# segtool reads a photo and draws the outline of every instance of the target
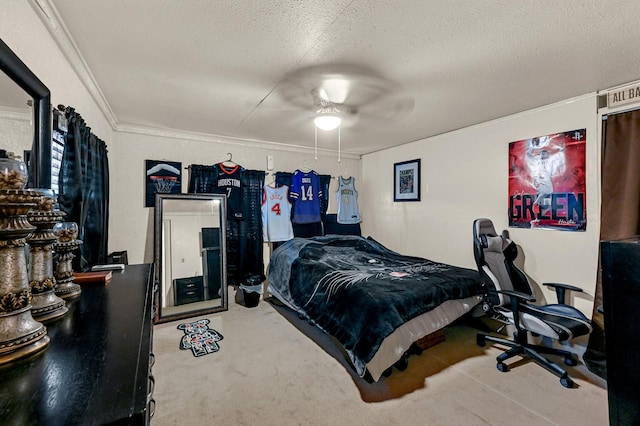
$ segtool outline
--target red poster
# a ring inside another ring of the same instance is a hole
[[[509,144],[509,226],[521,228],[536,228],[586,231],[586,198],[585,167],[586,129],[571,131],[516,141]]]

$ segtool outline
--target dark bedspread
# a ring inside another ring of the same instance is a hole
[[[335,337],[344,347],[358,373],[364,375],[367,362],[373,357],[383,340],[403,323],[436,307],[447,300],[467,298],[481,293],[481,285],[477,271],[399,254],[388,249],[370,238],[332,235],[307,239],[295,238],[277,248],[274,252],[269,265],[269,289],[277,297],[313,322],[327,333]]]

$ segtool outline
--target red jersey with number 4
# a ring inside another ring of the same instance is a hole
[[[294,237],[291,221],[291,204],[288,198],[289,190],[289,186],[283,186],[275,188],[265,185],[263,189],[263,194],[261,208],[262,220],[263,238],[265,242],[277,242],[288,241]]]

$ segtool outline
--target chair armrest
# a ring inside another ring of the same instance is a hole
[[[555,289],[559,305],[560,304],[565,304],[565,290],[568,290],[576,292],[584,292],[581,288],[574,286],[561,283],[543,283],[543,285],[554,288]]]
[[[511,310],[513,314],[514,321],[514,325],[517,331],[517,334],[521,334],[523,331],[522,327],[518,318],[520,318],[520,309],[522,305],[526,305],[525,301],[526,302],[534,302],[535,298],[531,295],[524,293],[516,291],[510,290],[497,290],[497,292],[510,296],[510,300]]]
[[[535,297],[525,293],[509,290],[497,290],[498,293],[500,293],[513,297],[522,301],[530,302],[534,302],[536,300]]]

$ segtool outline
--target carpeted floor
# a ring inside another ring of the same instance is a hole
[[[179,340],[184,333],[176,328],[181,321],[154,326],[153,350],[157,358],[153,370],[156,382],[153,396],[157,404],[152,426],[171,425],[451,425],[608,425],[608,415],[606,385],[600,378],[590,373],[582,364],[569,370],[579,388],[565,389],[554,376],[532,362],[519,362],[509,373],[500,373],[495,367],[495,357],[499,352],[498,347],[478,348],[475,343],[475,329],[463,323],[446,328],[446,341],[410,359],[408,368],[376,383],[370,384],[357,377],[332,339],[300,319],[286,308],[276,307],[262,300],[256,308],[246,308],[234,302],[231,296],[229,311],[191,319],[210,318],[209,326],[224,335],[219,351],[195,358],[190,351],[179,350]]]

